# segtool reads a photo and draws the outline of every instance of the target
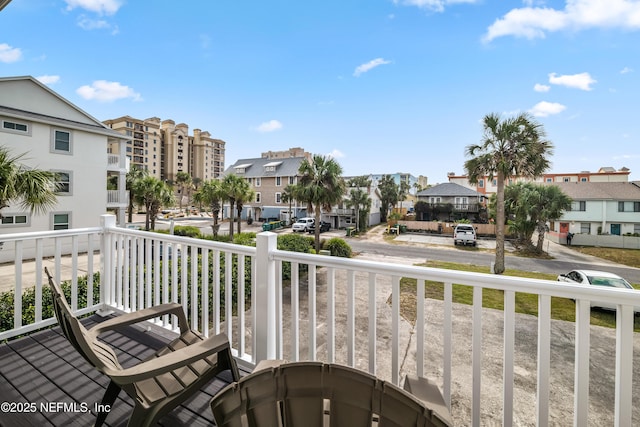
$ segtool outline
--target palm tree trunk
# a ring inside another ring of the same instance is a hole
[[[229,226],[229,237],[231,241],[233,240],[234,230],[234,211],[235,201],[231,200],[230,200],[230,204],[229,217],[230,221]]]
[[[130,188],[129,192],[129,196],[128,215],[128,222],[131,223],[132,221],[132,216],[134,205],[134,194],[132,190]]]
[[[236,205],[238,206],[237,227],[237,233],[240,234],[241,232],[241,219],[242,205]]]
[[[505,224],[505,203],[504,184],[505,178],[503,173],[500,170],[497,174],[497,188],[496,227],[496,246],[495,255],[494,274],[501,274],[505,271],[504,254]]]
[[[317,205],[315,211],[315,225],[314,229],[315,241],[315,245],[316,253],[319,253],[320,249],[320,221],[321,209],[320,205]]]
[[[545,236],[546,228],[546,224],[543,222],[539,222],[537,228],[538,234],[538,238],[536,247],[536,251],[539,253],[543,253],[543,245]]]

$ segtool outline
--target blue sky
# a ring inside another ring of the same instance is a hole
[[[100,121],[128,114],[141,119],[155,116],[205,130],[227,142],[226,165],[240,158],[259,157],[263,151],[302,147],[314,153],[334,155],[347,175],[405,172],[427,176],[431,184],[447,181],[447,172],[464,173],[465,147],[480,142],[482,116],[494,112],[507,116],[528,111],[542,123],[555,146],[551,172],[595,171],[602,166],[629,167],[633,180],[640,180],[640,1],[622,0],[513,1],[499,0],[372,0],[274,1],[209,0],[193,1],[88,0],[13,0],[0,14],[0,76],[32,75]]]

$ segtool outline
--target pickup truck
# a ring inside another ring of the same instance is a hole
[[[473,226],[468,224],[458,224],[454,229],[454,235],[453,233],[454,241],[454,245],[462,244],[463,245],[469,245],[476,246],[477,240],[476,232]]]

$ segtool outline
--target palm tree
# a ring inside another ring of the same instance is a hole
[[[494,269],[494,273],[501,274],[505,271],[504,258],[505,204],[504,192],[505,188],[505,178],[513,176],[528,177],[536,177],[541,175],[550,165],[548,158],[553,152],[553,146],[551,142],[545,139],[545,132],[543,126],[526,113],[522,113],[515,117],[502,120],[499,114],[492,113],[483,118],[483,138],[480,144],[466,146],[465,155],[472,157],[463,164],[472,184],[476,184],[481,177],[488,176],[491,181],[495,175],[497,181],[496,204],[496,253]]]
[[[360,188],[355,188],[350,191],[349,198],[346,203],[348,207],[352,207],[355,209],[356,225],[356,232],[360,231],[360,215],[361,207],[364,209],[371,205],[371,200],[366,192]]]
[[[213,219],[213,223],[212,227],[214,236],[217,236],[218,230],[218,219],[221,208],[221,203],[225,197],[223,190],[222,181],[215,179],[205,181],[194,195],[194,199],[199,202],[207,205],[210,207]]]
[[[298,197],[303,201],[312,204],[315,208],[315,247],[317,253],[320,249],[320,220],[321,210],[330,211],[332,206],[340,202],[345,192],[345,183],[342,177],[342,169],[335,159],[319,155],[314,155],[311,163],[307,158],[302,162],[299,168],[300,180],[300,193]]]
[[[237,231],[239,235],[241,232],[241,217],[244,204],[253,200],[255,196],[255,191],[251,189],[251,188],[247,180],[243,179],[242,180],[237,189],[236,198],[236,207],[238,216],[237,225]]]
[[[285,187],[281,197],[282,202],[287,203],[289,207],[288,214],[288,221],[290,225],[292,222],[292,204],[294,200],[296,200],[295,194],[296,186],[292,184],[290,184]]]
[[[389,211],[398,201],[399,186],[395,182],[391,175],[383,175],[378,186],[380,192],[381,206],[381,222],[386,222]]]
[[[237,198],[242,196],[244,186],[243,183],[247,184],[246,180],[233,174],[230,174],[225,176],[222,182],[223,192],[230,205],[229,214],[229,218],[230,222],[229,227],[229,238],[233,241],[234,228],[233,230],[234,222],[234,209]]]
[[[367,176],[358,176],[349,180],[348,184],[351,189],[348,201],[347,202],[347,206],[355,208],[356,224],[356,231],[360,231],[361,219],[360,217],[361,213],[361,209],[369,211],[371,204],[371,200],[367,192],[362,189],[365,188],[370,189],[371,181]],[[369,224],[365,224],[366,227]]]
[[[28,210],[33,214],[44,214],[56,205],[57,197],[56,174],[52,172],[28,168],[18,162],[25,155],[12,156],[8,148],[0,146],[0,210],[18,202],[21,209]]]
[[[142,179],[148,175],[148,171],[137,166],[133,166],[127,173],[125,178],[126,188],[129,192],[128,220],[128,222],[132,222],[132,217],[134,206],[135,192],[136,182]]]
[[[190,191],[192,184],[192,177],[186,172],[178,172],[176,175],[176,183],[179,187],[179,195],[180,193],[179,202],[179,208],[182,212],[182,204],[183,198],[185,194],[185,189],[187,193],[187,201],[189,204]]]
[[[172,191],[163,181],[151,176],[147,176],[135,182],[134,187],[137,203],[145,206],[145,230],[153,230],[155,227],[155,219],[162,206],[167,206],[176,202]]]

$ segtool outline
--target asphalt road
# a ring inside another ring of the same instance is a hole
[[[479,265],[490,265],[495,259],[495,254],[472,248],[454,247],[452,241],[448,243],[451,248],[444,245],[424,243],[407,245],[386,243],[355,239],[349,239],[348,242],[353,250],[361,253],[407,257],[419,259],[472,264]],[[563,252],[561,256],[551,260],[521,257],[509,254],[505,256],[505,267],[526,271],[559,274],[575,269],[586,269],[605,270],[620,275],[632,283],[640,284],[640,269],[623,266],[600,259],[597,260],[597,264],[590,260],[586,262],[583,256],[570,257],[571,255]]]

